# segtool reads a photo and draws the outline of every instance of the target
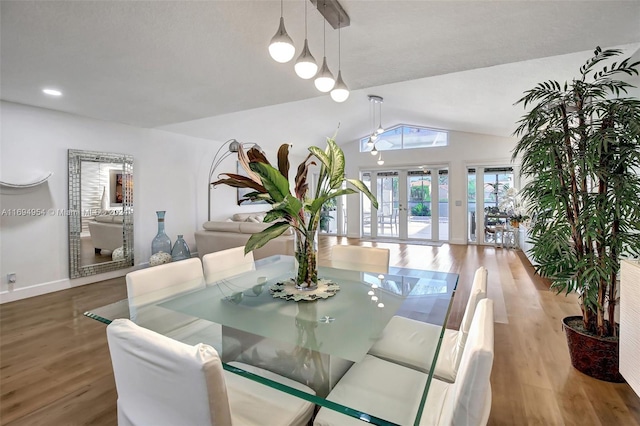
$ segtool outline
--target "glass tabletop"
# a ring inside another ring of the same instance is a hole
[[[355,407],[346,407],[326,399],[328,393],[350,366],[361,361],[394,315],[400,315],[439,326],[444,330],[458,278],[457,274],[391,267],[388,274],[367,273],[367,266],[338,262],[319,267],[318,278],[338,285],[340,290],[325,299],[310,301],[293,301],[274,297],[270,289],[276,284],[285,282],[295,275],[295,259],[290,256],[273,256],[245,265],[220,272],[226,278],[200,285],[195,289],[171,295],[165,290],[123,300],[85,313],[89,317],[108,324],[115,318],[129,318],[140,325],[188,344],[206,343],[214,347],[221,355],[225,369],[354,417],[362,418],[363,414]],[[314,389],[315,394],[303,392],[263,376],[244,365],[260,367],[305,384]],[[373,424],[394,424],[388,419],[370,418]],[[423,397],[427,394],[433,367]],[[193,283],[184,283],[184,288],[191,288]],[[437,349],[433,356],[432,365],[437,357]],[[434,347],[439,348],[439,342],[434,342]]]

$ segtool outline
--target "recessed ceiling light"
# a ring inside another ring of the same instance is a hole
[[[61,91],[54,89],[46,88],[41,91],[44,93],[51,96],[61,96],[62,94],[62,92]]]

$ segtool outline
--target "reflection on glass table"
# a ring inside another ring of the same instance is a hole
[[[204,288],[169,297],[148,294],[91,310],[86,316],[107,323],[116,318],[130,318],[139,325],[189,344],[205,343],[214,347],[221,355],[225,369],[280,390],[354,417],[369,417],[354,407],[346,407],[327,400],[326,396],[353,363],[362,361],[370,348],[380,336],[385,326],[395,314],[442,326],[446,323],[458,278],[456,274],[391,267],[388,274],[369,273],[365,271],[319,267],[319,277],[337,283],[340,289],[334,296],[319,300],[294,302],[272,297],[270,286],[295,276],[295,258],[288,256],[274,256],[256,261],[253,270],[224,271],[227,278],[209,284]],[[233,361],[238,361],[263,368],[308,385],[317,393],[308,394],[227,364]],[[393,424],[389,419],[372,418],[372,423]],[[435,353],[424,355],[436,361],[437,348]]]

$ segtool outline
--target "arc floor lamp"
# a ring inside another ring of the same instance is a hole
[[[211,199],[212,181],[216,170],[225,159],[232,155],[237,153],[240,149],[249,148],[256,148],[260,151],[262,151],[261,147],[255,143],[243,143],[239,142],[235,139],[230,139],[221,145],[218,150],[217,150],[210,167],[208,178],[208,213],[207,220],[211,221]]]

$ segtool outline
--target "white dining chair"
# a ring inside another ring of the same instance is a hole
[[[206,283],[210,284],[216,281],[254,269],[254,256],[252,251],[244,255],[244,246],[214,252],[204,255],[202,260],[204,269],[204,275]]]
[[[222,330],[220,325],[176,311],[161,308],[153,304],[171,297],[191,291],[205,288],[205,284],[202,263],[198,257],[156,266],[132,272],[126,275],[127,292],[130,318],[140,325],[180,341],[188,343],[197,343],[203,341],[220,349],[222,348]]]
[[[214,348],[205,344],[188,345],[138,326],[128,319],[116,319],[107,328],[107,335],[117,390],[117,413],[119,426],[180,426],[280,425],[307,425],[314,411],[314,404],[224,370],[218,354]],[[279,382],[303,392],[314,393],[307,386],[259,368],[237,363],[229,364]]]
[[[473,318],[468,341],[461,360],[459,373],[454,384],[435,379],[431,381],[419,424],[425,426],[482,426],[487,424],[491,407],[491,390],[490,379],[494,356],[494,314],[493,301],[486,299],[479,302]],[[356,364],[347,372],[330,393],[327,399],[401,425],[413,425],[417,414],[423,392],[428,378],[426,374],[367,354],[364,360]],[[314,426],[335,426],[362,425],[361,421],[324,407],[319,410],[314,422]]]
[[[130,306],[138,306],[152,303],[183,292],[205,287],[205,283],[202,264],[199,258],[191,258],[180,261],[168,263],[131,272],[126,275],[127,294]]]
[[[331,256],[331,266],[338,269],[351,269],[355,267],[362,271],[369,272],[387,274],[389,270],[389,266],[390,250],[382,248],[345,245],[337,245],[332,247]]]
[[[369,351],[371,355],[428,373],[430,369],[441,331],[440,326],[399,316],[394,316],[384,329],[382,334]],[[486,268],[481,267],[476,270],[470,294],[459,330],[445,329],[435,368],[434,376],[444,381],[453,382],[456,376],[467,338],[478,302],[487,297],[487,286],[488,272]]]

